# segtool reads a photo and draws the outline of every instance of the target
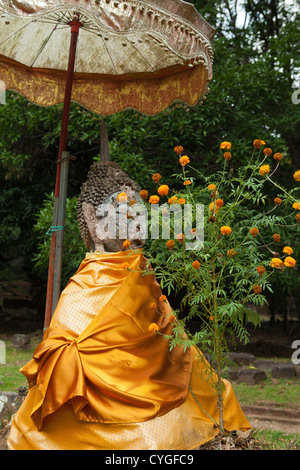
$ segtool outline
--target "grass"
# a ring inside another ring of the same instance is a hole
[[[11,341],[4,336],[0,336],[0,339],[4,341],[6,348],[6,364],[0,364],[0,391],[13,391],[17,392],[20,386],[27,386],[27,380],[20,371],[20,368],[24,366],[32,357],[34,351],[41,339],[39,335],[31,337],[31,345],[30,349],[26,350],[22,349],[17,349],[12,345]]]
[[[300,435],[287,434],[283,432],[279,431],[272,431],[268,430],[256,429],[254,432],[255,441],[259,444],[261,450],[300,450]]]
[[[233,387],[239,401],[245,405],[252,405],[267,402],[275,403],[283,407],[300,406],[300,396],[299,389],[300,381],[296,377],[294,380],[274,379],[269,377],[263,382],[256,385],[248,385],[244,383],[234,385]]]

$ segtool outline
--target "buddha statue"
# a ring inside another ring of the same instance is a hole
[[[91,252],[113,252],[124,251],[126,248],[122,245],[126,239],[130,239],[132,249],[138,249],[143,247],[146,228],[144,223],[139,223],[141,219],[134,225],[132,218],[138,218],[137,207],[139,212],[143,211],[143,201],[139,194],[140,188],[137,183],[130,178],[121,168],[117,163],[109,161],[107,162],[98,162],[93,164],[88,172],[87,179],[82,185],[77,208],[77,216],[81,235],[87,249]],[[120,228],[120,224],[122,209],[127,220],[127,226]],[[118,197],[123,193],[123,198]],[[121,232],[125,232],[123,238]],[[129,230],[134,227],[136,230]]]

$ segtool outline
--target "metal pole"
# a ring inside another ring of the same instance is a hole
[[[68,179],[69,159],[69,152],[63,152],[62,157],[60,161],[61,169],[60,185],[60,189],[57,214],[58,213],[57,221],[57,225],[59,228],[56,235],[56,244],[55,263],[53,281],[52,313],[52,316],[59,299],[61,288],[62,266],[63,245],[64,237],[65,214],[66,210],[67,186]]]
[[[81,24],[78,19],[75,19],[69,23],[71,28],[71,37],[69,55],[64,102],[61,131],[56,178],[54,203],[53,222],[53,227],[57,226],[58,214],[58,202],[60,194],[61,164],[62,153],[66,150],[67,135],[71,98],[75,61],[78,35]],[[49,261],[47,291],[45,314],[44,328],[48,327],[50,323],[52,314],[56,306],[53,302],[53,297],[54,275],[56,252],[57,233],[54,229],[51,236],[51,243]]]

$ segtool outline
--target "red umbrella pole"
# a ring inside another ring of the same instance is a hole
[[[44,328],[48,327],[50,323],[52,315],[56,305],[53,305],[53,295],[54,277],[56,248],[56,233],[57,227],[58,203],[60,192],[61,160],[62,156],[62,152],[66,151],[67,138],[67,134],[69,118],[71,98],[75,61],[78,35],[81,24],[77,19],[75,19],[69,23],[71,28],[71,36],[67,74],[65,92],[63,111],[59,149],[57,167],[54,204],[53,213],[52,228],[50,252],[49,258],[48,277],[46,303],[45,311]]]

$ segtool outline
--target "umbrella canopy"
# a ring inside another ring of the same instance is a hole
[[[149,115],[157,114],[179,99],[189,105],[196,105],[205,92],[208,82],[212,77],[213,48],[212,43],[215,30],[206,22],[191,4],[178,0],[69,0],[65,2],[58,0],[0,0],[0,79],[6,84],[6,88],[18,91],[34,103],[45,106],[53,105],[64,101],[66,74],[69,59],[70,23],[75,17],[80,23],[72,90],[72,100],[97,113],[107,116],[130,107]]]
[[[202,17],[192,5],[180,0],[57,0],[0,0],[0,79],[8,89],[17,91],[38,105],[49,106],[64,102],[55,189],[53,219],[52,223],[45,319],[45,327],[48,327],[60,294],[63,235],[65,211],[68,161],[66,149],[70,102],[74,101],[98,114],[108,115],[130,108],[149,115],[158,114],[176,101],[181,101],[189,105],[196,105],[206,92],[208,83],[212,78],[213,49],[212,44],[215,31]]]

